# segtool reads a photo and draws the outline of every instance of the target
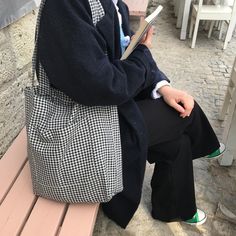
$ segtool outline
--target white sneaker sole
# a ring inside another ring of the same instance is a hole
[[[220,149],[219,147],[220,151],[220,154],[219,155],[214,157],[210,157],[210,158],[206,156],[207,161],[208,160],[212,160],[217,159],[223,155],[226,149],[226,148],[225,144],[221,143],[220,144]]]

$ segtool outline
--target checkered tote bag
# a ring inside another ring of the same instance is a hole
[[[26,122],[28,141],[28,157],[30,165],[34,193],[39,196],[64,202],[74,203],[79,202],[107,202],[116,194],[122,191],[123,187],[122,176],[122,170],[121,147],[118,114],[116,106],[85,106],[74,102],[70,98],[60,91],[50,87],[49,81],[42,65],[39,62],[39,72],[37,78],[37,84],[35,84],[35,75],[38,31],[41,13],[46,0],[43,0],[40,7],[36,31],[36,44],[33,59],[33,67],[32,86],[25,89]],[[99,0],[90,0],[89,2],[91,7],[93,20],[94,25],[104,15],[104,11]]]

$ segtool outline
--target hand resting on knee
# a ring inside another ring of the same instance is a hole
[[[192,96],[185,92],[174,88],[169,86],[162,86],[158,91],[163,97],[163,98],[168,105],[172,107],[179,112],[181,117],[184,118],[190,116],[191,113],[194,106],[194,100]]]

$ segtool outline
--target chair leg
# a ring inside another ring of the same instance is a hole
[[[194,23],[194,18],[192,15],[190,25],[189,35],[189,38],[192,38],[193,29]]]
[[[183,17],[184,5],[184,1],[181,0],[178,7],[178,14],[177,19],[176,28],[181,28],[182,24]]]
[[[208,34],[208,38],[210,38],[212,33],[215,22],[216,21],[212,21],[210,27]]]
[[[226,49],[229,42],[229,35],[227,38],[228,32],[228,30],[226,36],[224,43],[223,48],[224,51]]]
[[[227,90],[224,101],[220,114],[218,119],[222,121],[224,120],[229,106],[231,97],[228,91],[228,88]]]
[[[234,15],[229,22],[228,28],[227,31],[225,40],[224,44],[223,49],[226,49],[227,45],[230,41],[231,40],[235,25],[233,24],[236,22],[235,19],[236,16]]]
[[[217,30],[220,30],[221,29],[222,21],[217,21],[218,23],[216,27],[217,27]]]
[[[178,16],[179,2],[179,0],[174,0],[174,11],[176,18]]]
[[[221,21],[220,24],[220,29],[219,36],[219,40],[223,39],[222,38],[223,30],[224,21]]]
[[[194,48],[196,43],[197,34],[199,25],[199,20],[200,22],[199,18],[196,18],[194,32],[192,41],[191,48]]]
[[[210,26],[210,21],[208,19],[205,24],[204,30],[205,28],[206,32],[209,28]]]

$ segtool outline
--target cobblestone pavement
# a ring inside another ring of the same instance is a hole
[[[217,38],[219,32],[214,32],[213,36],[208,40],[206,31],[199,29],[195,50],[190,48],[191,40],[181,41],[179,39],[180,30],[175,28],[176,20],[173,11],[173,0],[151,0],[149,4],[149,12],[158,4],[162,4],[164,8],[158,21],[156,26],[157,32],[154,38],[152,52],[161,70],[166,73],[171,80],[173,86],[187,91],[192,94],[202,107],[209,119],[217,135],[221,140],[224,123],[220,123],[217,119],[223,102],[234,58],[236,54],[236,34],[224,52],[222,49],[223,45],[223,41],[219,41]],[[125,236],[169,236],[173,235],[182,236],[209,235],[216,236],[220,235],[231,236],[236,236],[236,225],[228,220],[224,216],[220,218],[217,212],[219,202],[236,214],[236,163],[231,167],[220,167],[217,161],[209,161],[202,159],[194,161],[194,169],[197,206],[207,212],[208,218],[206,223],[198,227],[190,226],[180,223],[165,223],[152,219],[150,213],[151,209],[150,198],[151,193],[150,182],[153,169],[153,165],[147,165],[141,204],[126,230],[122,229],[106,217],[100,209],[94,232],[94,236],[116,236],[120,235]],[[137,27],[137,20],[132,23],[134,28]]]

